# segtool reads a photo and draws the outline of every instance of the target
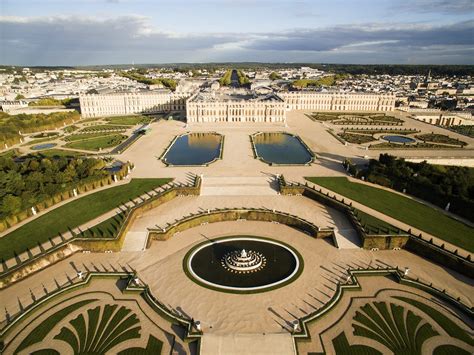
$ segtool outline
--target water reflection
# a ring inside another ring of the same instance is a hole
[[[268,163],[277,164],[306,164],[312,162],[313,155],[302,142],[299,137],[284,133],[260,133],[252,137],[254,144],[258,156]]]
[[[215,159],[219,158],[222,144],[222,135],[214,133],[191,133],[189,134],[178,137],[164,156],[164,162],[170,165],[179,165],[183,166],[198,165],[204,165],[211,162]]]

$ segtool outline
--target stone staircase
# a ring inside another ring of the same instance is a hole
[[[202,181],[201,190],[201,195],[206,196],[241,196],[245,195],[250,196],[273,195],[277,195],[276,182],[274,178],[269,176],[261,176],[241,177],[237,176],[221,177],[204,176]]]

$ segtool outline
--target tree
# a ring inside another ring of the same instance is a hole
[[[15,100],[20,100],[25,99],[25,96],[21,94],[17,94],[15,98]]]
[[[4,196],[3,200],[0,205],[0,211],[5,215],[11,215],[20,211],[21,205],[21,199],[18,197],[10,194],[6,194],[8,195]]]
[[[277,74],[279,73],[273,72],[272,72],[269,77],[271,81],[277,80],[282,78],[281,75]]]

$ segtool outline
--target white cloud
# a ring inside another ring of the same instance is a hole
[[[129,15],[108,18],[68,16],[28,17],[0,17],[1,36],[0,41],[1,54],[0,59],[1,64],[57,65],[95,64],[173,62],[234,60],[239,61],[309,61],[322,61],[329,60],[337,62],[367,62],[367,53],[373,53],[371,60],[381,62],[436,61],[436,51],[452,54],[442,57],[457,63],[472,63],[474,42],[473,38],[474,20],[449,25],[409,24],[394,23],[390,24],[375,23],[353,26],[340,26],[286,31],[277,33],[179,33],[164,31],[151,25],[150,19],[143,16]]]

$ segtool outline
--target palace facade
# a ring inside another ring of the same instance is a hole
[[[355,93],[324,92],[306,91],[298,91],[296,92],[287,92],[279,94],[285,101],[289,109],[294,110],[334,111],[394,111],[396,98],[394,94]]]
[[[144,113],[154,113],[176,111],[186,111],[186,100],[190,95],[186,93],[177,93],[165,90],[156,91],[134,92],[103,94],[84,94],[79,96],[82,117],[85,118],[111,116]]]
[[[391,94],[355,93],[323,92],[306,91],[260,94],[253,91],[242,91],[232,92],[219,90],[201,91],[196,93],[184,92],[172,92],[168,90],[133,92],[105,94],[86,94],[80,95],[80,102],[82,117],[86,118],[145,113],[153,113],[177,111],[186,111],[187,122],[285,122],[287,110],[338,111],[348,111],[352,112],[361,111],[394,111],[396,96]]]
[[[187,122],[191,123],[200,122],[285,122],[286,118],[286,105],[282,98],[275,94],[259,95],[255,93],[247,94],[219,94],[215,92],[206,93],[200,92],[189,98],[186,103],[186,112]]]

